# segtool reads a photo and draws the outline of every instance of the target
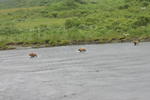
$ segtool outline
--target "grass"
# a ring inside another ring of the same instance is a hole
[[[16,26],[22,28],[28,29],[32,28],[37,27],[40,25],[51,26],[60,26],[64,24],[65,23],[65,19],[59,18],[60,19],[56,18],[58,19],[54,18],[50,18],[52,19],[46,18],[39,18],[35,19],[30,19],[26,21],[20,22],[17,23]]]
[[[131,41],[137,39],[149,41],[150,33],[150,2],[145,0],[146,1],[141,1],[135,0],[131,1],[123,0],[98,0],[94,2],[89,0],[82,4],[79,3],[73,0],[71,6],[69,1],[66,0],[55,3],[51,5],[39,7],[21,8],[16,8],[10,9],[0,10],[0,49],[5,49],[11,48],[15,46],[34,46],[32,47],[49,46],[68,45],[72,44],[91,43],[95,43],[118,42]]]

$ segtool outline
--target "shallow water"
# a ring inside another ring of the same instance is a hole
[[[57,47],[36,49],[18,50],[0,51],[0,100],[148,100],[150,97],[149,92],[150,94],[150,43],[142,43],[138,46],[134,46],[130,43],[118,43],[114,44],[110,44],[90,45],[68,46]],[[39,56],[36,58],[30,58],[27,54],[31,52],[36,52]],[[77,49],[81,47],[87,48],[87,52],[81,53],[77,52]]]

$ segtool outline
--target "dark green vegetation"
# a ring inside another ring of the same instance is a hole
[[[48,5],[52,3],[54,3],[58,1],[61,1],[59,0],[0,0],[0,8],[4,9],[13,8],[19,8],[28,7],[39,6],[43,6]]]
[[[150,40],[150,0],[94,0],[96,1],[90,0],[44,0],[47,1],[43,4],[41,4],[41,0],[20,0],[27,3],[20,3],[19,0],[14,0],[17,5],[15,6],[8,4],[9,2],[1,3],[1,5],[7,4],[6,8],[13,8],[11,9],[4,9],[0,10],[0,46],[2,49],[12,47],[17,45],[24,46],[33,46],[37,47],[42,46],[52,46],[73,44],[90,43],[96,43],[117,42],[130,41],[134,39],[146,40]],[[14,8],[16,7],[28,7],[30,8]],[[35,5],[37,7],[30,7]],[[12,0],[6,0],[9,1],[14,1]]]

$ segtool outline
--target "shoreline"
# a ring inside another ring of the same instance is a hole
[[[118,40],[114,39],[114,40],[100,42],[100,41],[93,40],[91,41],[84,41],[72,42],[65,44],[60,44],[54,45],[48,44],[44,43],[46,44],[42,43],[35,43],[37,44],[33,43],[29,43],[25,44],[21,43],[17,42],[19,43],[10,43],[6,45],[5,46],[0,48],[0,51],[9,50],[17,50],[30,49],[34,49],[38,48],[36,49],[40,48],[55,47],[63,46],[78,45],[86,45],[90,44],[88,45],[93,44],[100,44],[115,43],[123,43],[132,42],[133,40],[134,39],[130,40],[131,39],[127,40]],[[142,42],[150,42],[150,39],[148,38],[146,39],[139,40]]]

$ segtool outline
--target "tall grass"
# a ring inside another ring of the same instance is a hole
[[[45,45],[50,46],[63,45],[81,43],[85,43],[85,42],[89,43],[93,42],[100,43],[109,42],[128,41],[134,39],[148,39],[150,36],[150,2],[146,0],[145,1],[135,0],[131,1],[127,0],[96,0],[95,2],[88,0],[81,2],[74,0],[71,1],[75,3],[73,5],[69,5],[70,1],[66,0],[64,1],[58,2],[48,6],[42,7],[36,7],[25,9],[27,8],[21,8],[4,10],[0,10],[0,43],[1,41],[0,47],[11,45]],[[65,9],[64,7],[65,4]]]

